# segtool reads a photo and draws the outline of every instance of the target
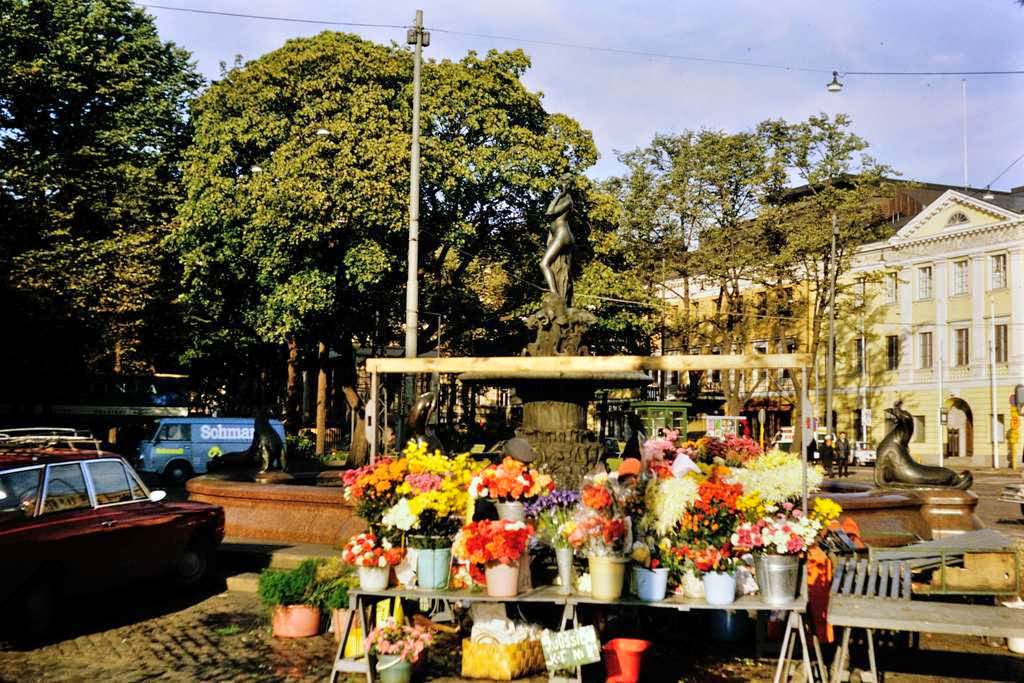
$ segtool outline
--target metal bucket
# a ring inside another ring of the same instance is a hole
[[[755,557],[755,569],[757,583],[761,594],[766,603],[774,605],[781,605],[793,601],[797,592],[800,575],[800,557],[796,555],[785,555],[765,554]]]

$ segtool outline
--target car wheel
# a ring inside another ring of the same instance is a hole
[[[28,587],[22,599],[24,614],[25,635],[32,639],[36,639],[44,635],[49,629],[52,623],[56,601],[56,590],[52,581],[43,579],[34,582]]]
[[[171,484],[182,484],[187,481],[193,472],[192,468],[187,462],[181,461],[174,461],[167,466],[164,473],[165,480]]]
[[[209,543],[202,541],[193,541],[184,551],[176,564],[174,573],[177,583],[187,586],[195,586],[203,583],[212,572],[214,561],[214,549]]]

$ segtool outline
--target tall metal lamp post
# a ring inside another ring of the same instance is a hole
[[[430,40],[429,33],[423,30],[423,10],[416,10],[414,26],[407,31],[407,44],[414,45],[413,84],[409,207],[409,223],[407,273],[405,340],[405,357],[416,358],[418,354],[417,344],[419,295],[418,290],[418,253],[420,194],[419,190],[420,178],[420,148],[419,139],[422,48],[429,45]],[[413,400],[414,375],[406,375],[404,399],[407,404]]]

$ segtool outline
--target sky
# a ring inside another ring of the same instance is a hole
[[[962,92],[961,77],[845,75],[850,71],[971,71],[1024,69],[1024,8],[1012,0],[828,0],[661,1],[451,0],[158,0],[159,5],[239,13],[345,22],[410,25],[417,9],[423,9],[426,28],[513,38],[475,37],[434,30],[424,56],[433,59],[459,59],[471,50],[524,48],[534,64],[524,77],[526,87],[543,93],[546,110],[570,115],[592,132],[602,158],[588,174],[598,179],[623,172],[615,154],[647,144],[655,134],[707,128],[732,132],[750,129],[769,117],[798,121],[818,112],[850,114],[854,131],[870,143],[869,153],[910,179],[959,185],[964,183]],[[401,28],[349,28],[174,12],[140,1],[155,18],[161,36],[191,51],[207,79],[217,78],[220,62],[231,63],[238,54],[248,61],[281,46],[287,39],[332,30],[346,30],[380,43],[405,42]],[[1024,75],[966,77],[967,178],[970,186],[985,187],[1024,151]],[[752,62],[820,71],[754,67],[533,44],[526,39],[707,59]],[[1003,190],[1024,185],[1024,159],[991,186]],[[826,91],[834,69],[845,86],[840,94]]]

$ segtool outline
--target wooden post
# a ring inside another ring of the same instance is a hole
[[[370,463],[375,462],[377,453],[377,423],[379,392],[379,374],[375,371],[371,373],[371,383],[370,398],[365,410],[365,420],[369,428],[370,454]]]
[[[316,456],[323,456],[325,452],[325,444],[327,424],[327,412],[328,392],[327,383],[328,379],[327,368],[328,356],[327,345],[321,341],[318,345],[318,374],[316,416]]]

